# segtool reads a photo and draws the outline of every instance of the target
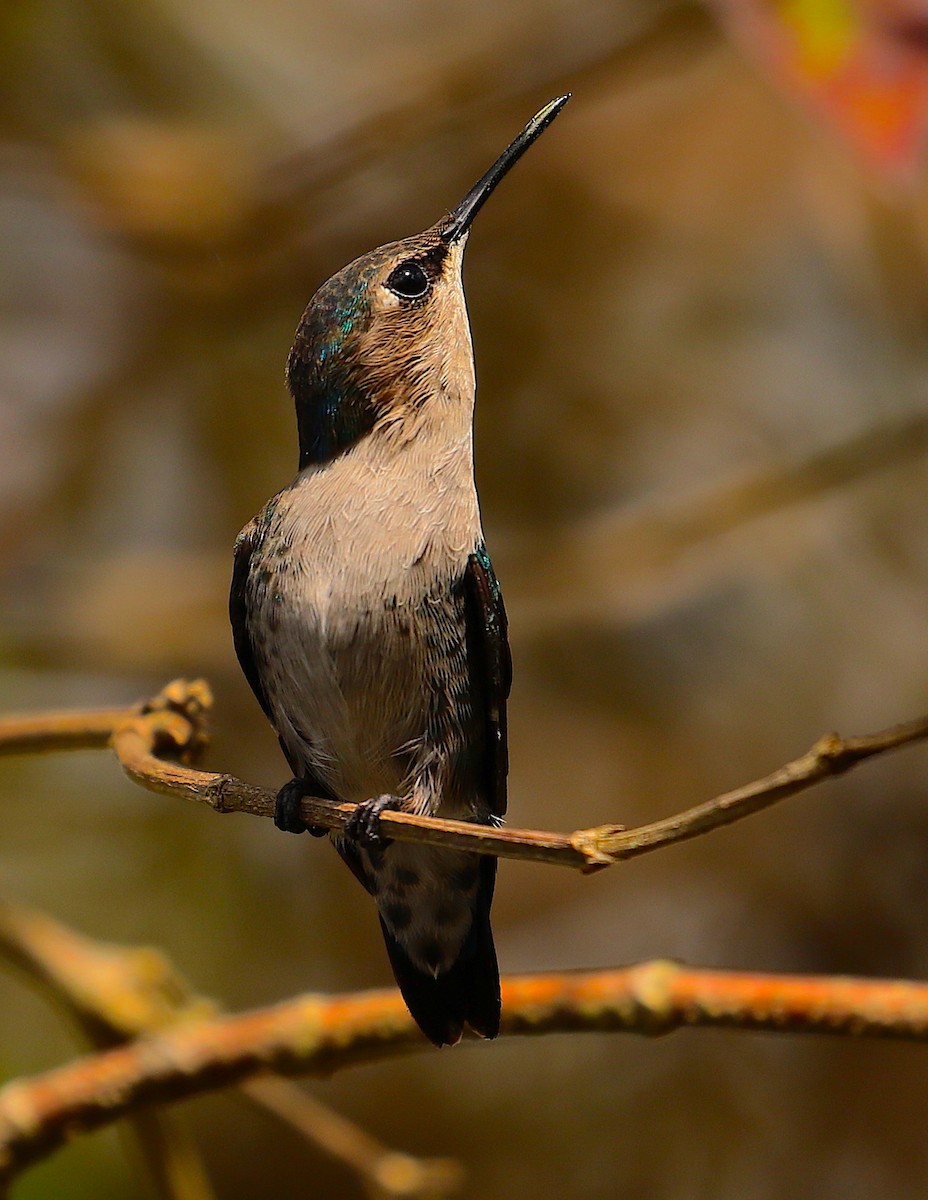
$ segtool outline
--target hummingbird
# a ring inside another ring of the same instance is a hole
[[[409,1012],[435,1045],[456,1044],[466,1025],[486,1039],[498,1035],[501,985],[489,916],[498,863],[489,855],[390,841],[380,834],[380,815],[387,809],[487,824],[501,824],[505,812],[508,765],[506,707],[512,680],[504,601],[484,543],[473,467],[474,359],[462,280],[463,253],[474,218],[505,174],[562,110],[569,93],[542,107],[455,209],[425,231],[374,249],[337,272],[313,295],[296,331],[285,374],[297,413],[299,473],[242,531],[235,544],[230,610],[235,649],[244,674],[277,735],[294,778],[277,793],[274,822],[282,831],[304,832],[300,800],[309,795],[357,805],[342,832],[331,835],[337,850],[376,904],[391,966]]]

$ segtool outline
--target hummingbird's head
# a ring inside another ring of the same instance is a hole
[[[300,445],[300,468],[329,461],[375,428],[391,430],[401,437],[414,434],[416,415],[436,403],[471,409],[474,395],[473,356],[462,281],[463,252],[474,217],[503,176],[560,111],[569,98],[569,93],[544,107],[451,213],[422,233],[375,249],[338,271],[315,293],[302,317],[287,364],[287,382],[296,403]]]

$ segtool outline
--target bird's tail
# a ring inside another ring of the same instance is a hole
[[[495,1038],[500,1030],[500,987],[498,966],[490,922],[490,911],[496,875],[497,859],[481,856],[472,922],[457,958],[449,969],[434,975],[417,967],[381,917],[381,926],[393,972],[409,1011],[425,1035],[437,1046],[457,1043],[461,1038],[465,1024],[484,1038]]]

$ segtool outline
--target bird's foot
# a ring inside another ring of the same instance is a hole
[[[282,787],[276,797],[274,820],[276,827],[283,831],[297,834],[308,831],[312,836],[319,837],[324,836],[330,831],[324,827],[308,825],[303,820],[301,803],[304,796],[313,794],[314,789],[304,780],[295,777]]]
[[[382,849],[389,845],[393,839],[383,837],[380,831],[380,816],[384,811],[401,808],[400,798],[391,794],[384,794],[359,803],[347,821],[345,827],[345,832],[348,837],[366,846]]]

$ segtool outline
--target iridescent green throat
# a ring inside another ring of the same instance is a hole
[[[288,360],[287,381],[296,405],[300,452],[299,469],[329,461],[345,450],[371,429],[376,418],[376,411],[365,392],[358,386],[351,348],[368,323],[369,311],[365,289],[356,278],[349,287],[337,276],[318,292],[304,315]]]

